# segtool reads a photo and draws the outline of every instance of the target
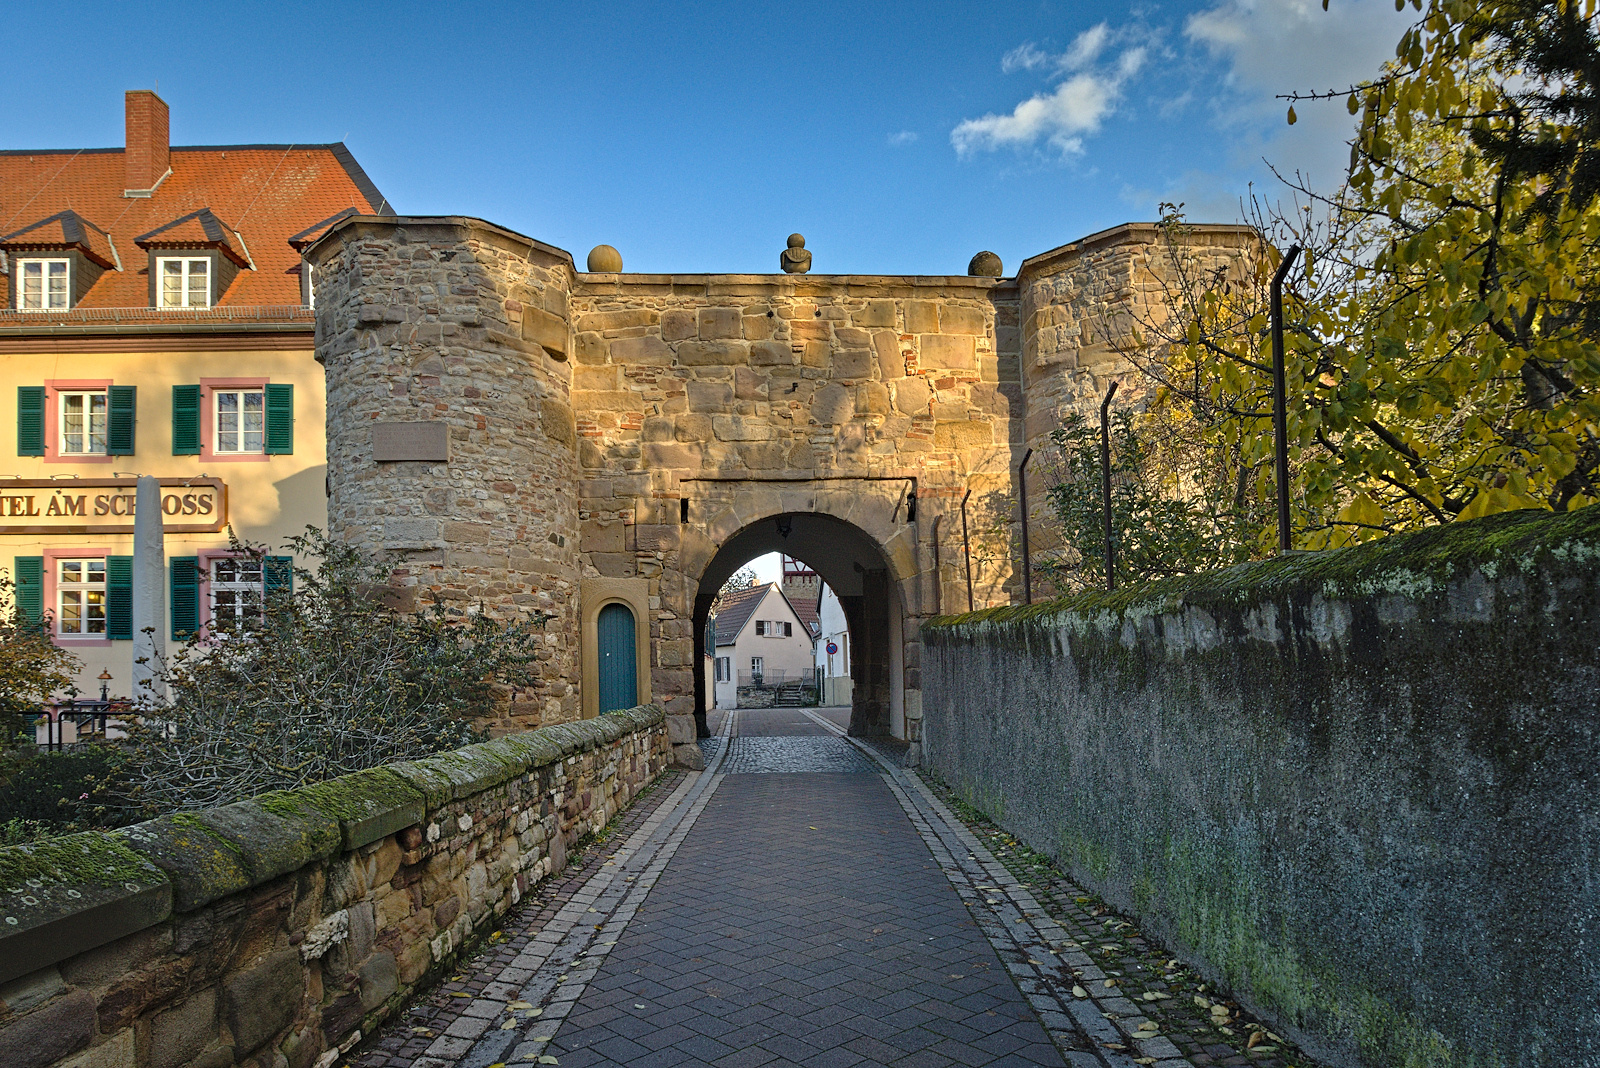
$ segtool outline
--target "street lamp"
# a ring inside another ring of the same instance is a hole
[[[108,692],[108,684],[114,677],[104,667],[98,678],[102,683],[100,700],[104,703],[109,701]]]

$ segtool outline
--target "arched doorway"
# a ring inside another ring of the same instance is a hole
[[[694,611],[694,654],[697,665],[706,654],[706,628],[712,604],[723,583],[744,563],[767,552],[779,552],[805,562],[835,591],[845,612],[852,638],[851,677],[853,682],[850,727],[851,735],[905,737],[903,623],[906,608],[901,602],[901,584],[885,553],[868,534],[853,524],[823,513],[789,512],[755,520],[724,541],[699,575]],[[695,716],[701,736],[708,735],[706,714],[711,703],[702,670],[695,673]]]
[[[637,647],[636,624],[632,611],[622,603],[612,603],[604,606],[599,613],[597,623],[599,713],[634,707],[638,703],[636,651]]]

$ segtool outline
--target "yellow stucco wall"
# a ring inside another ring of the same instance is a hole
[[[42,343],[38,352],[0,352],[0,497],[33,492],[42,501],[49,491],[15,489],[14,479],[53,479],[69,487],[74,476],[89,480],[148,473],[164,479],[203,476],[222,479],[227,487],[228,521],[239,538],[286,554],[285,540],[308,525],[326,526],[325,380],[308,339],[303,349],[262,347],[207,351],[62,352]],[[242,459],[172,454],[172,387],[213,379],[253,379],[294,385],[294,454]],[[52,381],[104,381],[137,387],[134,455],[77,461],[18,455],[18,386],[43,386]],[[0,504],[0,564],[9,574],[16,556],[37,556],[69,549],[94,549],[109,555],[132,555],[133,534],[17,533],[15,528],[30,521],[4,514],[10,509]],[[83,660],[79,686],[85,696],[98,696],[102,668],[113,674],[112,694],[125,694],[132,669],[132,641],[58,638],[59,643],[72,646]],[[167,533],[164,543],[167,557],[188,556],[229,546],[227,529],[214,533]],[[11,341],[8,347],[22,348],[27,342]]]

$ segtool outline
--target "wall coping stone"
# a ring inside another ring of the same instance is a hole
[[[666,712],[656,705],[645,705],[583,721],[546,727],[415,760],[357,772],[327,781],[209,809],[171,814],[115,831],[90,831],[18,846],[0,847],[0,984],[236,893],[257,886],[340,851],[354,850],[424,820],[429,810],[516,779],[525,773],[665,722]]]

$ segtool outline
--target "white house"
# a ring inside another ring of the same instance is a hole
[[[852,695],[850,635],[841,603],[831,587],[824,585],[821,590],[818,607],[819,637],[815,644],[814,660],[821,683],[820,703],[829,706],[847,706],[851,704]]]
[[[722,599],[714,621],[714,708],[738,708],[739,688],[757,686],[771,688],[799,679],[810,679],[813,667],[812,636],[777,582],[733,592]]]

